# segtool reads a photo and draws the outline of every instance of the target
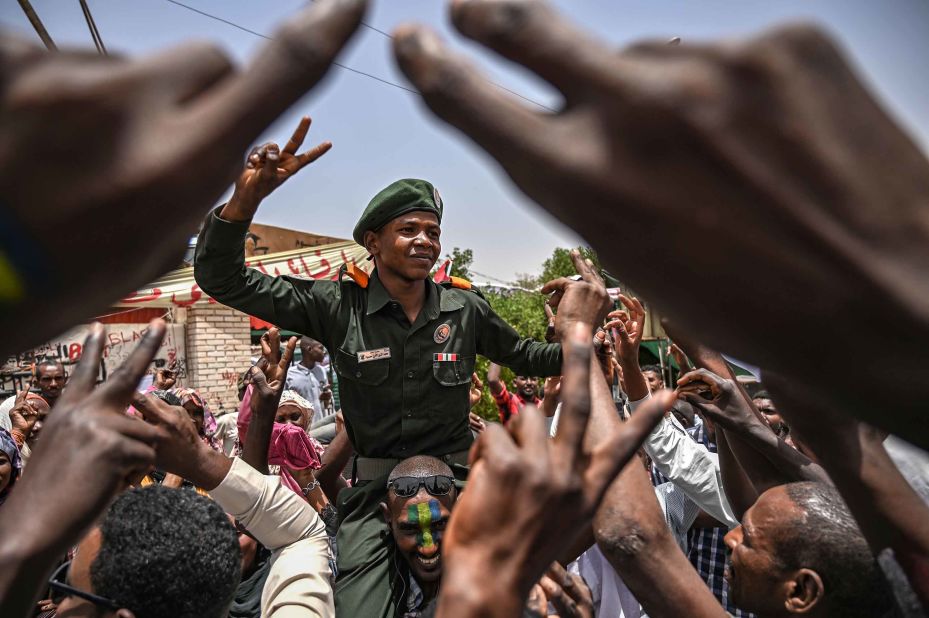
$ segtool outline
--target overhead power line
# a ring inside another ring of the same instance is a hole
[[[79,0],[82,10],[94,43],[98,53],[105,56],[108,55],[105,47],[89,8],[87,4],[86,0]]]
[[[268,40],[273,40],[273,38],[221,17],[201,10],[176,0],[165,0],[173,4],[206,17],[233,27],[250,34]],[[420,94],[417,90],[351,67],[334,60],[334,65],[345,70],[367,77],[387,85],[415,94]],[[486,80],[491,84],[517,97],[555,114],[556,110],[490,80]],[[363,21],[361,25],[388,38],[393,39],[392,35]]]
[[[40,19],[28,0],[19,0],[19,4],[39,37],[49,51],[57,51],[57,47],[42,23]]]

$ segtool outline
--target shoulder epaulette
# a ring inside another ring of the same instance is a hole
[[[453,288],[469,291],[486,301],[486,298],[478,287],[474,286],[470,281],[459,277],[451,277],[440,284],[446,289]]]
[[[471,282],[462,278],[451,276],[450,279],[451,286],[457,288],[462,289],[469,290],[473,287]]]
[[[350,262],[345,265],[345,274],[361,288],[367,288],[369,281],[369,274],[363,270],[354,263]]]

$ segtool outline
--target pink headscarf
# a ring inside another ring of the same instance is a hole
[[[302,488],[286,469],[303,470],[310,468],[316,470],[321,468],[320,456],[324,450],[320,443],[307,435],[305,431],[296,425],[275,422],[273,425],[268,454],[268,464],[281,466],[282,483],[302,497]],[[250,404],[253,388],[250,383],[247,388],[239,407],[239,413],[237,421],[240,442],[244,445],[246,440],[252,413]]]

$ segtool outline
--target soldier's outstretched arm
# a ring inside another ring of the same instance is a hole
[[[223,304],[271,323],[283,329],[302,333],[324,342],[328,341],[328,328],[341,297],[338,282],[269,275],[245,265],[244,242],[249,222],[228,221],[220,217],[218,209],[207,215],[199,236],[195,253],[194,272],[197,283],[202,290]]]

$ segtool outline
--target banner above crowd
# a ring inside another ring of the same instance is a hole
[[[262,256],[254,256],[246,260],[247,265],[263,273],[275,276],[287,275],[300,278],[322,280],[336,280],[341,265],[352,262],[368,272],[371,263],[365,260],[368,255],[365,249],[351,240]],[[121,300],[115,305],[126,307],[187,307],[217,303],[199,288],[195,281],[192,266],[173,271],[161,279]]]

